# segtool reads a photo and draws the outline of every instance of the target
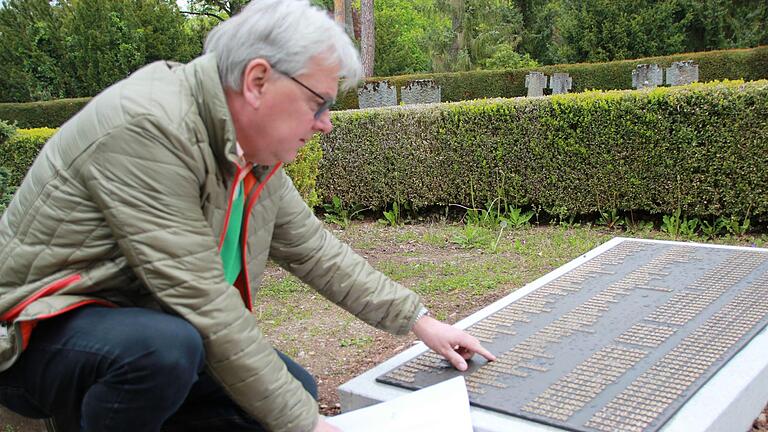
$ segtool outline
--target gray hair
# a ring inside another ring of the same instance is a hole
[[[209,34],[205,42],[204,53],[215,53],[222,85],[235,90],[241,89],[243,71],[248,63],[255,58],[264,58],[278,71],[293,77],[306,72],[307,65],[312,58],[318,55],[326,56],[327,64],[339,66],[343,89],[353,88],[362,77],[362,68],[357,50],[345,31],[323,10],[312,5],[306,0],[253,0],[239,13],[215,27]]]

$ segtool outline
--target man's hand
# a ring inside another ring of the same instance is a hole
[[[324,420],[324,417],[320,416],[317,424],[313,431],[314,432],[342,432],[342,430],[333,425],[332,425]]]
[[[417,337],[426,344],[429,348],[445,357],[456,369],[463,371],[467,369],[467,365],[466,360],[470,359],[476,352],[490,361],[494,361],[496,357],[484,348],[476,338],[459,329],[447,324],[441,322],[429,316],[423,316],[417,321],[412,330]]]

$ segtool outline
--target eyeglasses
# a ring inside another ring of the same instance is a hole
[[[319,119],[325,112],[329,110],[331,106],[335,103],[335,99],[332,98],[330,99],[324,97],[294,77],[286,74],[283,74],[304,88],[324,102],[319,106],[314,115],[314,119]]]

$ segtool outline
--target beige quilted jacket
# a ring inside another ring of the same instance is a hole
[[[323,228],[282,169],[276,169],[256,200],[248,199],[244,228],[248,238],[244,256],[249,285],[243,294],[225,282],[218,250],[236,158],[234,130],[219,80],[214,56],[205,56],[185,65],[156,61],[100,94],[56,133],[44,147],[0,222],[0,319],[4,323],[0,337],[0,371],[13,364],[23,345],[19,323],[52,317],[83,304],[96,303],[111,306],[140,306],[160,309],[182,316],[197,328],[204,339],[208,369],[241,407],[274,431],[307,431],[315,427],[317,404],[289,374],[260,329],[251,309],[251,289],[258,287],[268,256],[326,297],[373,326],[401,335],[410,329],[420,306],[418,296],[385,277]],[[263,182],[274,167],[255,168],[256,177]]]

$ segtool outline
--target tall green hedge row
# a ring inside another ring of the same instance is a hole
[[[409,81],[419,79],[434,79],[441,87],[442,100],[447,102],[485,98],[526,96],[525,75],[534,70],[550,75],[555,72],[568,72],[573,78],[572,92],[579,92],[590,89],[631,89],[631,72],[639,63],[656,63],[665,68],[677,61],[692,60],[699,65],[701,82],[729,79],[755,80],[768,78],[768,45],[750,49],[738,49],[693,53],[602,63],[567,64],[523,69],[491,71],[478,71],[453,73],[408,75],[369,79],[369,81],[387,80],[399,89]],[[22,103],[0,103],[0,119],[15,122],[20,128],[58,127],[82,108],[91,98],[78,98],[44,102]],[[356,90],[339,95],[334,110],[355,109],[359,107]]]
[[[588,92],[544,98],[479,100],[429,106],[401,107],[336,112],[333,116],[335,127],[331,134],[319,138],[323,151],[317,184],[324,202],[337,195],[343,202],[380,207],[396,201],[412,203],[415,207],[447,204],[480,205],[500,197],[513,205],[529,205],[554,215],[576,215],[611,209],[671,213],[678,209],[693,215],[757,215],[764,219],[768,212],[768,80],[747,83],[725,82],[637,91]]]
[[[383,208],[395,201],[420,207],[451,204],[482,205],[499,197],[511,205],[534,207],[554,215],[566,216],[615,209],[669,214],[679,210],[694,216],[755,216],[764,221],[768,213],[768,80],[752,82],[723,82],[639,91],[599,91],[532,99],[490,99],[426,106],[333,112],[334,132],[314,139],[301,151],[299,160],[287,169],[310,204],[328,202],[336,195],[345,203]],[[54,129],[20,130],[0,148],[0,166],[9,171],[8,185],[18,185],[40,148]]]
[[[50,101],[22,103],[0,103],[0,119],[16,123],[16,126],[20,128],[59,127],[86,105],[90,98],[75,98],[71,99],[62,99]]]
[[[539,71],[551,76],[554,72],[568,72],[573,79],[572,93],[593,89],[607,90],[632,88],[631,74],[637,65],[642,63],[657,64],[664,68],[668,67],[674,62],[692,60],[699,65],[700,81],[704,82],[729,79],[733,80],[740,79],[748,81],[768,78],[768,45],[750,49],[738,49],[679,54],[667,56],[599,63],[566,64],[511,70],[487,71],[478,71],[454,73],[407,75],[381,78],[372,78],[367,81],[378,81],[386,79],[399,90],[409,81],[419,79],[432,79],[440,85],[442,100],[448,102],[474,99],[500,97],[517,97],[526,95],[525,76],[532,71]],[[339,110],[358,108],[357,91],[350,91],[340,96],[335,108]]]

